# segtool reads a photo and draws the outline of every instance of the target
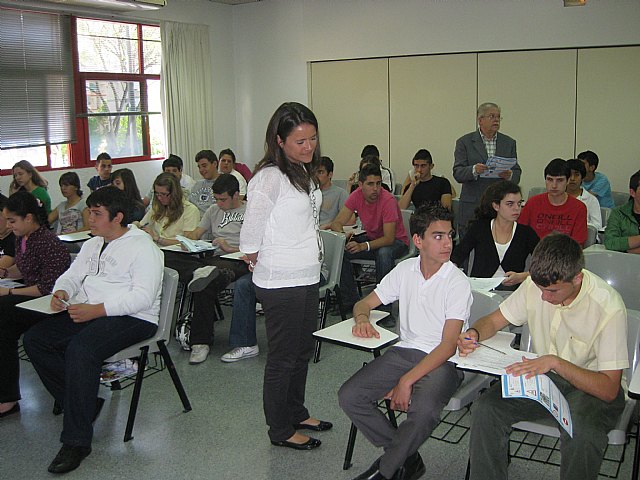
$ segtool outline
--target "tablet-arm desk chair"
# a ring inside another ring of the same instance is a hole
[[[339,286],[340,282],[341,269],[344,253],[346,235],[327,230],[321,230],[320,233],[324,248],[324,261],[329,269],[329,277],[326,284],[320,287],[319,291],[320,299],[320,305],[318,331],[325,328],[331,292],[335,292],[336,300],[342,319],[346,320],[345,315],[341,307],[341,302]],[[319,361],[322,340],[316,336],[314,359],[314,364]]]
[[[560,433],[556,420],[550,417],[542,421],[531,422],[527,421],[518,422],[512,425],[513,429],[534,434],[535,441],[530,441],[525,434],[520,440],[511,439],[510,451],[512,452],[512,457],[519,458],[557,465],[554,454],[560,441]],[[619,459],[609,458],[605,451],[605,460],[611,464],[616,464],[614,473],[606,472],[601,468],[600,475],[616,478],[623,460],[627,442],[627,431],[630,425],[636,406],[636,399],[627,397],[624,409],[615,427],[608,432],[608,446],[622,446],[622,453]],[[629,385],[634,384],[634,377],[640,374],[637,368],[640,357],[640,312],[628,309],[627,313],[628,323],[628,332],[627,343],[630,367],[624,371],[624,377]],[[531,339],[526,324],[523,328],[521,343],[521,349],[531,351]],[[554,444],[543,443],[541,436],[556,437]],[[634,465],[634,478],[637,478],[638,445],[636,443],[636,453]],[[527,453],[521,453],[521,449]]]
[[[138,370],[136,377],[124,437],[124,442],[131,440],[143,380],[148,356],[149,353],[160,353],[168,370],[174,385],[183,405],[184,412],[189,412],[192,408],[166,346],[170,336],[172,320],[178,282],[178,274],[175,270],[165,267],[164,271],[158,327],[157,332],[151,338],[122,350],[105,361],[110,362],[115,362],[130,358],[139,356]]]

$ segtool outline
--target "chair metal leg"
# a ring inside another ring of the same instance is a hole
[[[223,312],[218,298],[216,296],[215,303],[215,309],[217,316],[217,321],[220,321],[224,320],[224,314]]]
[[[357,433],[357,428],[352,422],[350,429],[349,437],[343,465],[343,470],[348,470],[352,466],[352,462],[351,464]]]
[[[343,308],[340,290],[339,286],[336,286],[335,290],[334,288],[334,292],[336,297],[336,301],[341,318],[343,321],[348,319],[347,318],[346,313],[345,313]]]
[[[318,330],[325,328],[328,309],[328,305],[330,298],[330,290],[326,290],[324,299],[322,302]],[[323,342],[316,338],[314,358],[313,362],[317,364],[320,358],[321,343]]]
[[[188,412],[192,410],[192,408],[183,386],[180,380],[174,364],[163,339],[157,342],[160,352],[171,377],[177,392],[183,404],[183,412]]]
[[[141,354],[139,359],[138,370],[135,381],[128,417],[124,437],[124,442],[128,442],[133,438],[132,433],[138,406],[142,383],[144,376],[145,367],[147,360],[149,346],[141,347]]]

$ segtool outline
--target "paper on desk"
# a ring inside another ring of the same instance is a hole
[[[354,235],[354,236],[366,233],[366,232],[363,228],[356,225],[352,225],[354,226],[343,226],[343,229],[344,233],[350,233]]]
[[[483,291],[490,291],[494,289],[502,283],[506,277],[490,278],[469,277],[469,281],[472,290]]]
[[[230,253],[222,255],[219,257],[222,258],[234,260],[242,260],[242,257],[246,256],[245,255],[245,253],[241,252],[233,252],[235,253]]]
[[[495,156],[488,158],[486,165],[489,169],[478,176],[485,178],[499,178],[499,173],[510,170],[514,167],[517,162],[517,158],[510,158]]]
[[[330,340],[360,347],[369,348],[373,349],[381,345],[383,345],[398,339],[397,334],[376,325],[376,330],[380,333],[380,338],[370,337],[372,338],[363,338],[354,336],[352,332],[352,328],[355,323],[353,317],[346,320],[314,332],[313,336],[317,338]],[[372,310],[370,313],[370,322],[375,324],[390,314],[384,311]]]
[[[180,235],[176,235],[176,239],[184,249],[191,253],[195,253],[214,250],[218,248],[210,242],[201,240],[193,240],[186,237]]]
[[[89,231],[82,231],[78,232],[74,232],[69,234],[64,234],[58,235],[58,239],[63,242],[71,243],[76,242],[85,241],[93,237]]]
[[[52,294],[40,297],[20,303],[16,305],[17,307],[41,313],[50,314],[60,313],[59,312],[52,310],[50,304],[51,304]]]
[[[5,279],[0,279],[0,287],[9,288],[17,288],[25,286],[19,282],[15,280],[4,278]]]
[[[502,398],[525,398],[533,400],[537,402],[545,408],[567,432],[573,438],[571,413],[568,403],[566,399],[553,382],[547,375],[536,375],[528,379],[523,376],[505,375],[501,375]]]
[[[511,347],[515,334],[508,332],[499,331],[492,337],[488,339],[482,340],[482,343],[498,350],[504,354],[485,348],[481,345],[473,352],[465,357],[460,357],[457,352],[449,361],[456,363],[459,368],[481,371],[495,375],[501,375],[506,374],[505,368],[512,364],[522,361],[522,357],[531,358],[537,358],[537,354],[530,352],[516,350]]]

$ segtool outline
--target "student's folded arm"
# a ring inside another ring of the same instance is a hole
[[[399,379],[398,383],[385,397],[391,400],[392,408],[398,408],[405,411],[409,407],[411,390],[414,384],[422,378],[442,365],[455,353],[457,339],[463,324],[463,320],[453,319],[447,319],[443,328],[441,342],[426,356],[416,365]]]
[[[383,236],[377,239],[370,241],[371,249],[378,249],[383,247],[392,245],[394,243],[396,236],[396,222],[392,222],[388,223],[383,223]]]
[[[354,212],[344,205],[331,224],[330,227],[332,231],[339,232],[343,232],[343,227],[348,224],[352,217]]]
[[[452,210],[452,196],[449,192],[449,194],[442,194],[441,197],[440,201],[443,206],[449,210]]]
[[[404,187],[403,185],[403,189],[402,191],[404,192],[399,200],[398,199],[398,204],[400,209],[407,209],[409,206],[411,202],[411,197],[414,189],[414,185],[411,183],[409,183],[409,188],[406,188],[406,183]]]
[[[574,364],[557,357],[557,364],[553,370],[578,389],[598,398],[606,402],[612,402],[616,397],[621,385],[622,370],[591,371],[577,366]]]

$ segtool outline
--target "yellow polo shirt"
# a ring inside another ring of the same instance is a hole
[[[625,369],[629,367],[627,343],[627,321],[626,308],[620,295],[602,279],[587,270],[583,270],[583,279],[580,291],[574,300],[569,306],[553,305],[541,299],[541,291],[530,278],[526,279],[517,290],[500,305],[501,312],[510,323],[518,326],[528,323],[532,341],[532,351],[540,355],[551,354],[556,355],[580,367],[594,371]]]

